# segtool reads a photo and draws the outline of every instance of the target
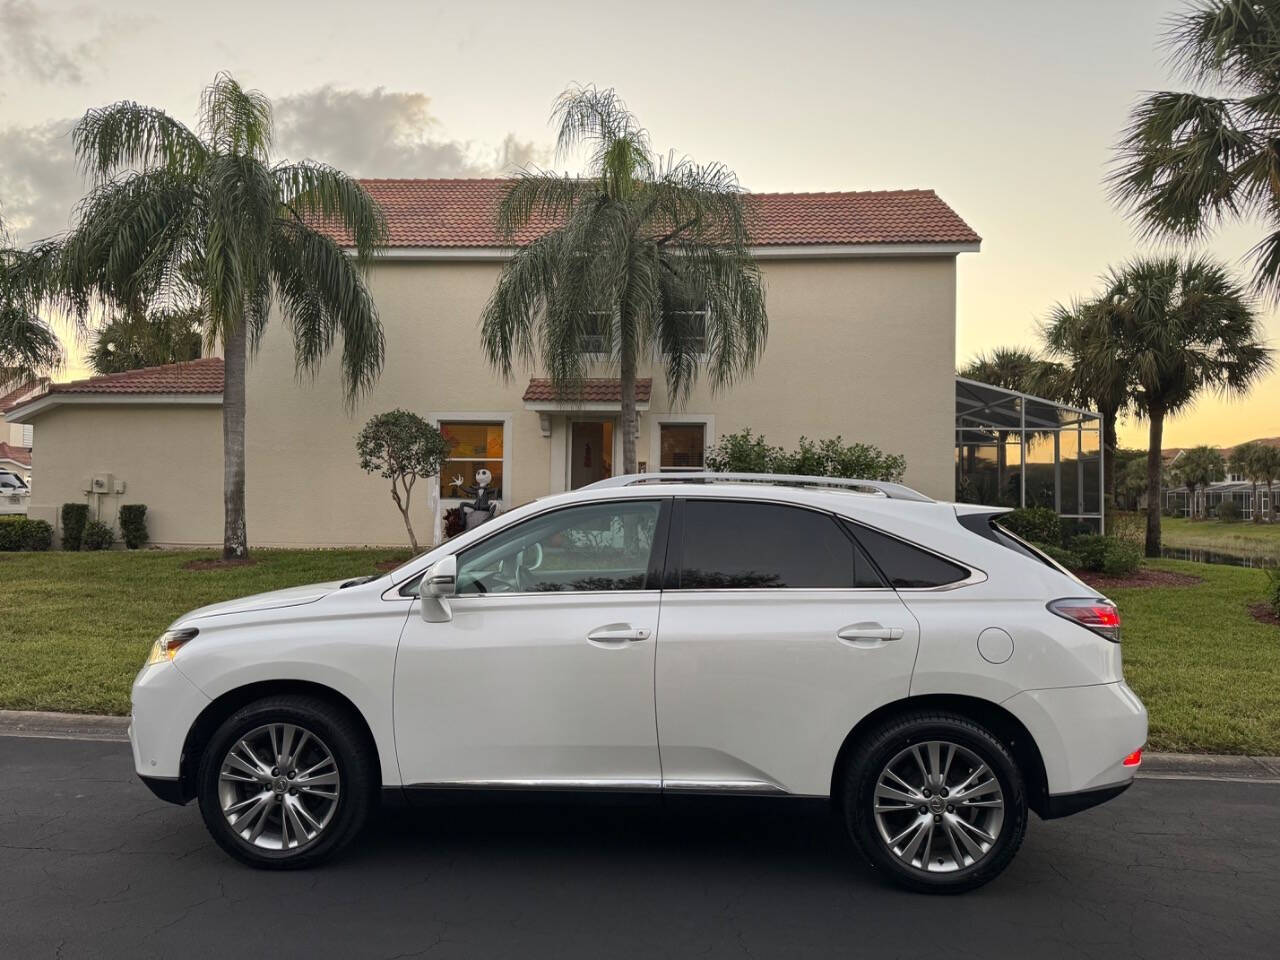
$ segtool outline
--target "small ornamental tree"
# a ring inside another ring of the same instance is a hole
[[[378,474],[391,481],[391,496],[402,515],[413,552],[419,552],[419,546],[410,519],[410,501],[414,485],[419,477],[432,477],[439,473],[449,449],[449,443],[438,429],[416,414],[399,409],[372,417],[357,435],[356,445],[361,467],[366,472]]]

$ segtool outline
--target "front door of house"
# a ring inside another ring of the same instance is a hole
[[[610,420],[581,420],[570,422],[569,464],[569,489],[575,489],[611,477],[613,473],[614,422]]]

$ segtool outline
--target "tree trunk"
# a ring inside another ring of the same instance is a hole
[[[1260,502],[1258,496],[1258,485],[1256,481],[1252,481],[1251,506],[1251,519],[1253,523],[1261,523],[1260,508]]]
[[[403,501],[397,487],[397,480],[393,477],[391,481],[391,494],[395,503],[402,514],[403,519],[410,542],[412,552],[416,555],[420,552],[418,543],[411,524],[409,504],[411,497],[411,487],[406,483],[406,490]]]
[[[637,361],[635,353],[634,339],[623,331],[620,355],[621,420],[623,463],[623,472],[628,475],[638,472],[636,452],[636,433],[637,421],[636,398],[636,371]]]
[[[1150,417],[1149,444],[1147,459],[1148,499],[1145,555],[1150,558],[1159,557],[1161,549],[1161,508],[1162,502],[1161,469],[1162,461],[1161,452],[1164,412],[1154,409],[1148,412]]]
[[[223,426],[224,455],[224,533],[223,556],[224,560],[242,560],[248,558],[245,494],[246,477],[245,456],[246,372],[247,355],[246,332],[242,322],[236,329],[224,331],[223,341],[224,355]]]

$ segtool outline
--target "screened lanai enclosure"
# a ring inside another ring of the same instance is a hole
[[[1101,453],[1101,419],[1098,414],[1019,392],[957,377],[956,382],[956,501],[1008,507],[1050,507],[1061,515],[1101,532],[1103,521],[1103,463]]]

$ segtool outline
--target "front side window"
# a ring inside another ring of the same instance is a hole
[[[867,527],[845,521],[858,542],[867,552],[894,588],[926,588],[944,586],[965,580],[970,572],[963,567],[903,541]]]
[[[703,423],[664,423],[659,425],[660,454],[659,469],[666,472],[679,471],[694,471],[703,469],[705,460],[706,428]]]
[[[503,476],[504,438],[502,422],[442,421],[438,426],[450,446],[449,454],[440,472],[440,498],[469,499],[475,496],[477,471],[487,469],[491,476],[488,488],[495,499],[501,496]],[[456,483],[457,478],[461,478],[461,484]]]
[[[572,591],[644,590],[651,565],[662,502],[629,500],[617,502],[586,504],[559,510],[526,520],[460,553],[458,560],[457,591],[459,595]]]
[[[780,504],[692,499],[684,503],[678,583],[680,589],[833,588],[878,587],[883,585],[853,542],[829,514]]]

